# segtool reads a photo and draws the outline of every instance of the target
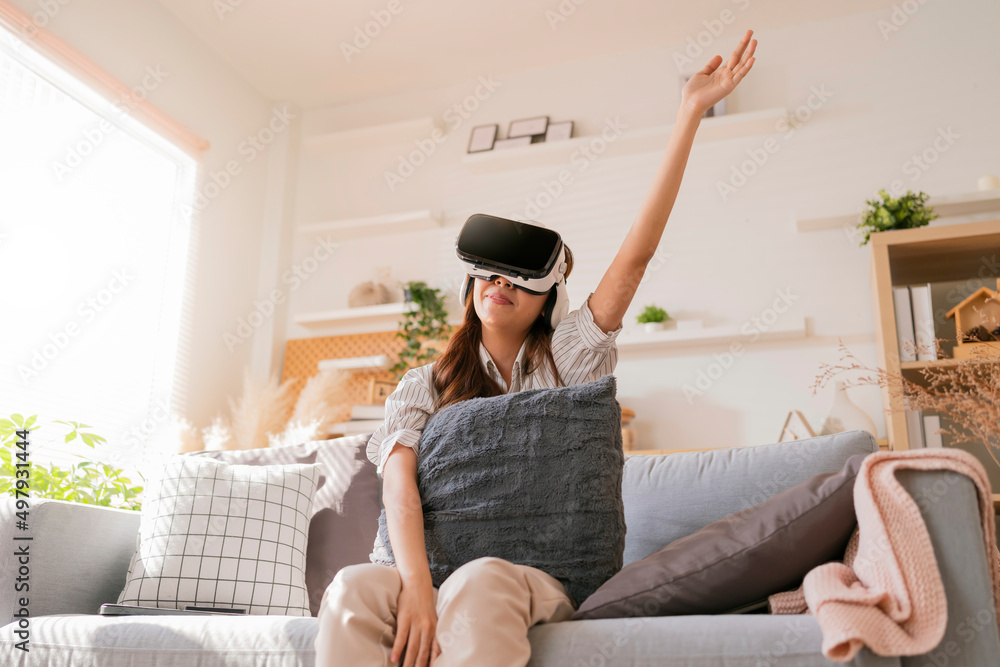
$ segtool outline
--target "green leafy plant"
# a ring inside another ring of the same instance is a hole
[[[654,305],[647,305],[644,309],[636,318],[637,322],[641,324],[646,323],[664,322],[665,321],[671,319],[667,312],[665,310]]]
[[[55,499],[109,507],[138,510],[142,507],[138,497],[143,489],[126,476],[124,470],[100,461],[92,461],[75,454],[82,460],[66,469],[54,464],[46,466],[31,460],[31,445],[29,445],[29,497]],[[32,432],[38,429],[37,414],[26,418],[19,414],[13,414],[7,419],[0,420],[0,494],[14,495],[16,484],[18,430],[26,430]],[[57,420],[53,422],[70,426],[72,430],[65,435],[64,442],[70,442],[78,438],[87,446],[94,449],[107,443],[105,438],[87,430],[91,426],[78,422]]]
[[[867,208],[862,212],[862,221],[857,225],[857,229],[865,234],[860,246],[868,244],[872,233],[898,229],[916,228],[928,225],[930,221],[938,217],[931,207],[924,205],[930,195],[922,192],[914,193],[908,190],[905,194],[897,198],[892,198],[886,190],[880,188],[879,193],[880,197],[866,201]]]
[[[405,313],[400,323],[401,331],[397,332],[396,336],[405,340],[406,344],[399,354],[398,362],[388,370],[396,373],[398,382],[409,369],[434,361],[438,353],[434,347],[425,347],[425,343],[448,339],[451,334],[452,327],[447,324],[447,315],[441,290],[437,288],[430,288],[424,281],[411,281],[406,284],[407,302],[417,303],[418,308]]]

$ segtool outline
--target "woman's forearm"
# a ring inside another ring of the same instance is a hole
[[[682,105],[679,111],[665,151],[641,208],[622,245],[622,251],[628,256],[650,259],[658,246],[681,185],[682,178],[701,118],[701,113]]]
[[[405,585],[432,585],[426,550],[422,506],[416,479],[416,455],[412,448],[397,444],[385,463],[383,469],[383,503],[385,507],[387,528],[397,569]]]

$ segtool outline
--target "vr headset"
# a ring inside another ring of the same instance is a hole
[[[536,295],[549,294],[541,315],[553,330],[567,314],[569,306],[565,274],[567,267],[564,244],[559,233],[540,226],[482,214],[473,214],[464,224],[456,240],[456,252],[468,275],[461,290],[460,301],[464,306],[468,294],[472,293],[475,277],[490,281],[499,275],[508,278],[514,287]]]

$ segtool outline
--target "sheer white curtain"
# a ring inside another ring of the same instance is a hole
[[[61,441],[69,428],[52,422],[59,420],[83,422],[108,440],[114,462],[129,469],[168,447],[169,411],[182,411],[192,243],[192,204],[199,164],[190,155],[131,117],[128,103],[110,101],[28,45],[0,24],[0,313],[0,416],[37,414],[42,427],[34,444],[35,460],[73,461],[70,450],[100,459],[93,450]],[[158,85],[154,70],[142,82],[146,95]]]

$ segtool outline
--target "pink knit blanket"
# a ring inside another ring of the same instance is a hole
[[[895,478],[896,470],[952,470],[972,478],[976,486],[996,613],[1000,606],[1000,555],[996,543],[993,502],[987,472],[973,455],[957,448],[875,452],[864,459],[855,482],[854,497],[858,526],[849,541],[843,562],[830,562],[811,569],[798,589],[769,596],[771,614],[813,614],[823,634],[821,649],[825,657],[836,662],[849,662],[864,644],[881,656],[921,655],[935,648],[942,640],[947,626],[947,608],[943,585],[930,538],[917,502],[935,502],[934,497],[914,500]]]

